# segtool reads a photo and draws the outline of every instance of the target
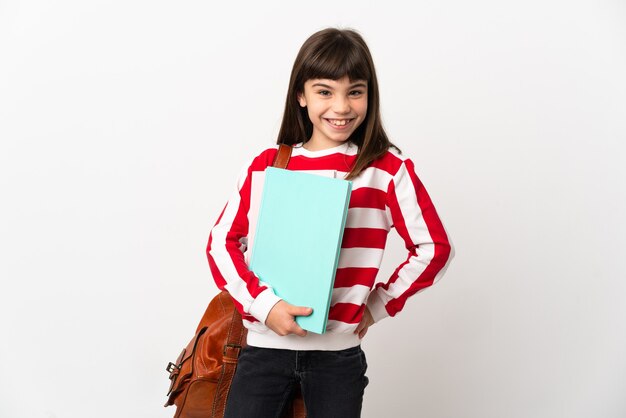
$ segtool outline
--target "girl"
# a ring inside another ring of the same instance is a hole
[[[226,417],[280,417],[295,387],[300,385],[309,418],[360,417],[364,388],[369,383],[365,373],[367,365],[360,343],[371,325],[398,313],[410,296],[431,285],[442,275],[452,256],[452,249],[445,230],[425,189],[416,175],[412,161],[402,156],[399,149],[390,142],[381,124],[378,84],[371,55],[362,37],[355,31],[330,28],[314,33],[301,47],[292,70],[283,119],[277,142],[293,146],[293,153],[288,166],[289,170],[334,170],[335,176],[354,181],[333,293],[326,334],[307,333],[296,324],[294,317],[311,314],[310,308],[294,306],[276,296],[271,288],[247,268],[248,256],[246,252],[253,176],[272,165],[278,145],[265,150],[253,159],[240,176],[236,189],[211,232],[206,253],[217,286],[231,294],[248,330],[246,348],[242,351],[227,403]],[[393,226],[407,245],[407,258],[388,279],[375,284],[388,233]]]

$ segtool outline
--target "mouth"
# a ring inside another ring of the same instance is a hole
[[[324,118],[325,121],[332,127],[336,129],[345,129],[352,124],[355,119],[355,118],[340,119],[336,119]]]

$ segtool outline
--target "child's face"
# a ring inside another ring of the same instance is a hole
[[[305,82],[303,93],[298,94],[298,101],[302,107],[307,107],[308,115],[313,125],[313,132],[308,144],[310,150],[326,149],[339,145],[347,140],[363,121],[366,117],[368,98],[367,82],[363,80],[350,81],[347,75],[338,80],[326,79],[312,79]]]

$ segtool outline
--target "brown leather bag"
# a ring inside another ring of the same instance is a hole
[[[167,395],[168,399],[164,406],[176,405],[177,409],[174,418],[222,418],[231,383],[235,372],[239,354],[245,343],[247,331],[243,325],[241,316],[235,307],[232,298],[225,290],[211,300],[196,330],[196,334],[179,356],[175,363],[169,363],[166,369],[170,374],[171,385]],[[304,403],[300,392],[298,389],[285,418],[306,418],[306,413]],[[286,169],[291,153],[291,146],[281,145],[273,166]]]

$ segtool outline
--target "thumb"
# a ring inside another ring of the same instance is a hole
[[[310,316],[313,310],[309,307],[292,306],[290,308],[289,313],[294,316]]]

